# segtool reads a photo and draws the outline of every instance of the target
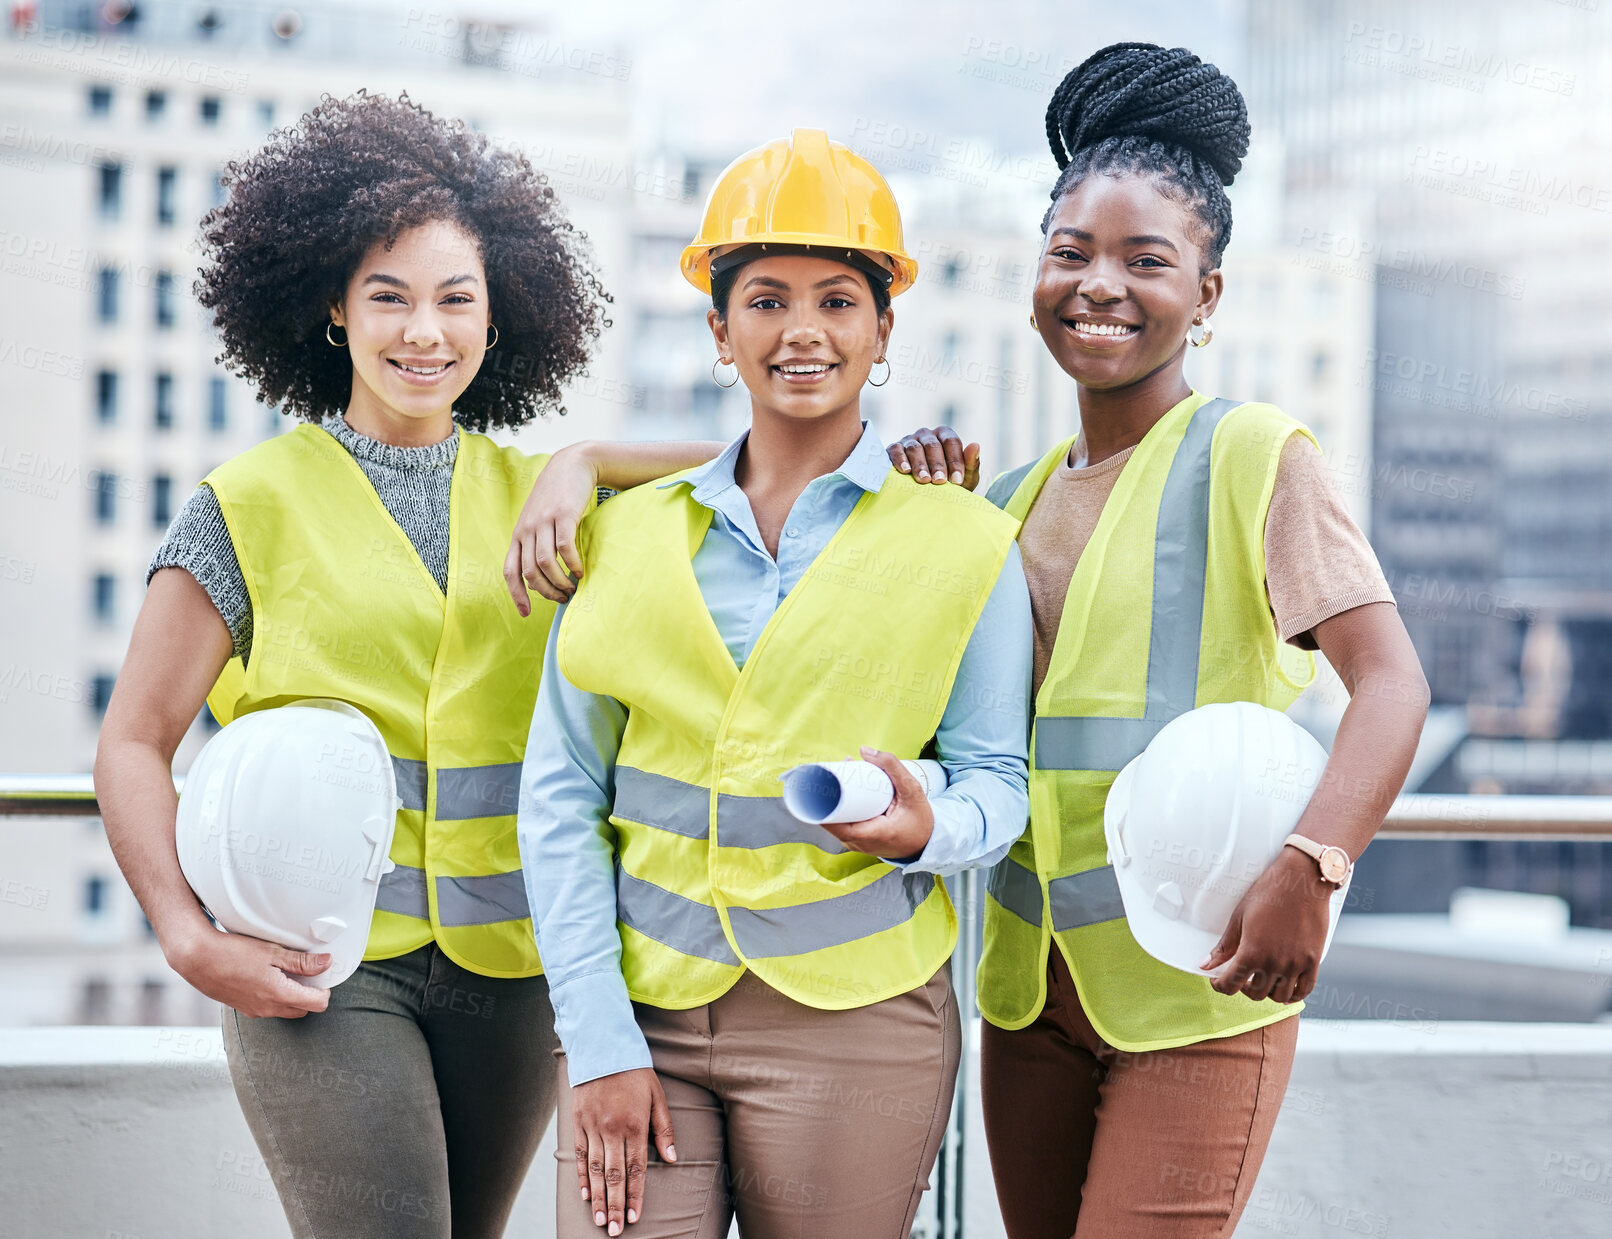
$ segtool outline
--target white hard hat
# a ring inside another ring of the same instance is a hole
[[[1223,934],[1238,903],[1281,850],[1315,790],[1327,760],[1327,752],[1307,731],[1280,712],[1250,702],[1207,704],[1172,719],[1116,777],[1106,800],[1104,822],[1109,854],[1132,935],[1149,955],[1178,969],[1205,976],[1200,966]],[[1348,888],[1348,879],[1330,899],[1329,947]]]
[[[228,724],[203,747],[188,772],[176,822],[176,847],[185,879],[220,927],[298,950],[332,955],[331,966],[317,976],[292,978],[316,988],[332,988],[356,971],[365,950],[381,875],[394,867],[388,856],[399,806],[392,761],[378,729],[364,713],[342,701],[312,699],[245,715]]]

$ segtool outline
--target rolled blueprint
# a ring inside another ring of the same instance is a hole
[[[855,822],[877,816],[888,809],[895,796],[893,783],[883,770],[871,762],[853,760],[804,764],[787,771],[781,778],[785,807],[799,820],[813,824]],[[947,776],[942,765],[934,760],[904,760],[902,764],[917,778],[927,796],[932,796],[947,787]]]

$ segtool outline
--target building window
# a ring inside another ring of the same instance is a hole
[[[154,396],[154,427],[160,430],[171,429],[173,424],[173,376],[166,372],[160,372],[155,375]]]
[[[1322,350],[1316,350],[1311,357],[1311,383],[1315,386],[1321,386],[1327,381],[1330,359],[1328,353]]]
[[[110,87],[99,85],[89,87],[88,97],[89,109],[92,116],[106,117],[110,115],[112,106],[112,91]]]
[[[152,487],[153,517],[154,526],[165,530],[172,519],[172,478],[164,474],[153,475]]]
[[[98,282],[98,320],[104,324],[112,324],[117,322],[119,314],[119,273],[114,267],[103,267],[99,269]]]
[[[257,101],[257,114],[261,126],[266,129],[272,128],[275,115],[275,104],[273,100],[265,99]]]
[[[159,1025],[163,1024],[165,986],[161,980],[147,978],[142,982],[139,997],[139,1002],[136,1022],[141,1025]]]
[[[167,271],[158,271],[154,281],[154,297],[155,323],[158,328],[172,328],[175,320],[174,293],[174,279],[172,273]]]
[[[165,92],[157,90],[150,90],[145,97],[145,111],[147,120],[154,122],[160,120],[166,112],[167,96]]]
[[[94,475],[93,491],[95,498],[95,518],[98,524],[109,525],[116,521],[116,494],[118,479],[116,474],[105,472],[99,472]]]
[[[217,96],[208,95],[201,98],[199,109],[199,116],[202,123],[209,126],[216,126],[219,122],[221,111],[221,99]]]
[[[115,163],[99,163],[98,168],[98,206],[100,218],[104,220],[115,220],[119,217],[121,209],[122,165]]]
[[[177,177],[177,169],[170,166],[158,168],[157,180],[156,220],[159,225],[170,226],[175,222],[176,211],[175,204]]]
[[[96,401],[97,419],[102,424],[113,424],[117,417],[118,383],[117,371],[99,370],[96,377]]]
[[[223,378],[215,376],[210,379],[209,388],[209,428],[214,432],[222,432],[227,430],[227,404],[226,400],[227,384]]]
[[[223,204],[227,196],[227,191],[223,182],[224,173],[221,168],[212,180],[211,187],[210,206],[216,207]]]
[[[110,1023],[111,1011],[111,992],[109,983],[104,977],[92,977],[84,981],[80,998],[79,1023],[89,1025]]]
[[[87,878],[84,884],[84,912],[92,916],[101,916],[106,910],[107,883],[104,878],[97,876]]]
[[[115,577],[106,573],[95,574],[93,581],[93,609],[94,617],[99,623],[108,624],[115,620]]]
[[[100,674],[93,677],[91,703],[97,716],[104,715],[110,701],[115,683],[115,676],[107,674]]]

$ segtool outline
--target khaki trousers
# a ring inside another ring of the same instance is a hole
[[[997,1192],[1009,1239],[1225,1239],[1231,1235],[1252,1191],[1290,1077],[1298,1029],[1296,1015],[1256,1030],[1173,1049],[1138,1053],[1121,1052],[1101,1041],[1084,1011],[1063,957],[1055,945],[1050,952],[1047,1003],[1041,1015],[1024,1029],[1009,1032],[984,1023],[982,1038],[982,1107]]]
[[[678,1156],[675,1166],[662,1161],[651,1143],[641,1219],[624,1230],[628,1239],[725,1239],[735,1214],[746,1239],[906,1239],[946,1129],[960,1057],[960,1023],[947,968],[906,994],[864,1008],[827,1012],[799,1004],[747,973],[727,994],[704,1006],[678,1012],[634,1004],[669,1104]],[[557,1164],[558,1239],[589,1239],[604,1235],[577,1190],[570,1095],[561,1063]]]

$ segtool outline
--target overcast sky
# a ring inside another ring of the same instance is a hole
[[[361,0],[362,7],[405,13],[425,7],[471,19],[503,18],[544,25],[559,39],[622,52],[630,58],[639,149],[661,145],[721,153],[747,149],[797,125],[821,126],[843,141],[877,124],[961,139],[984,139],[1003,151],[1042,151],[1045,103],[1063,72],[1105,43],[1131,39],[1186,46],[1235,75],[1242,67],[1240,0],[1128,0],[1124,5],[1068,0],[818,0],[805,4],[755,3],[744,0],[607,0],[563,5],[522,0],[473,0],[465,5]]]

